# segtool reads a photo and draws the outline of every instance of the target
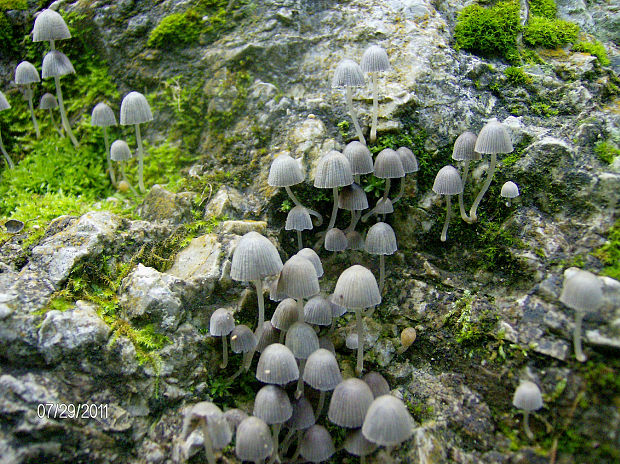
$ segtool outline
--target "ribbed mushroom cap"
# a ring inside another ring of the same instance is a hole
[[[484,126],[478,135],[475,145],[474,150],[479,153],[486,154],[509,153],[514,150],[510,135],[506,127],[495,118],[493,118]]]
[[[382,196],[381,198],[379,198],[375,206],[374,212],[377,214],[390,214],[394,212],[393,204],[389,198],[385,198],[385,202]]]
[[[286,426],[292,430],[304,430],[314,425],[315,423],[315,415],[311,403],[303,396],[292,403],[293,411],[291,418],[287,421]]]
[[[331,324],[332,320],[332,314],[331,303],[326,298],[321,295],[317,295],[308,300],[304,307],[304,318],[306,323],[310,324],[326,326]]]
[[[234,433],[239,425],[242,421],[249,417],[247,413],[242,410],[237,408],[233,408],[228,410],[223,413],[226,420],[232,432]]]
[[[361,234],[354,230],[347,233],[346,236],[348,244],[348,248],[352,250],[363,250],[365,247],[365,243],[363,238]]]
[[[44,110],[49,109],[54,109],[58,107],[58,104],[56,98],[53,94],[49,93],[45,93],[41,98],[39,106],[39,108]]]
[[[333,353],[329,350],[320,348],[314,351],[308,358],[306,362],[303,374],[303,380],[314,389],[322,391],[329,391],[334,389],[342,380],[342,376],[336,359]]]
[[[463,185],[458,171],[452,165],[447,165],[440,169],[436,176],[432,190],[436,193],[443,195],[455,195],[461,193],[463,190]]]
[[[470,160],[480,160],[482,157],[480,153],[478,153],[474,150],[477,138],[477,136],[473,133],[468,131],[459,135],[454,144],[452,158],[459,161]]]
[[[268,178],[268,185],[276,187],[285,187],[295,185],[303,182],[304,176],[297,161],[287,154],[281,154],[272,161]]]
[[[243,461],[259,462],[270,456],[273,452],[273,439],[268,425],[262,420],[256,417],[251,416],[243,420],[237,428],[236,439],[235,453],[238,458]]]
[[[319,344],[318,337],[314,329],[309,325],[303,322],[295,322],[286,333],[285,344],[297,359],[306,359],[315,351],[319,348]]]
[[[370,388],[373,394],[374,398],[384,395],[389,394],[390,390],[389,385],[385,378],[380,374],[378,372],[372,371],[363,376],[362,380],[366,382]]]
[[[358,141],[352,141],[346,145],[343,151],[343,154],[349,161],[352,174],[357,175],[372,173],[374,169],[374,165],[371,153],[367,146]]]
[[[187,437],[191,429],[195,428],[198,423],[203,420],[207,422],[207,429],[213,445],[214,449],[222,449],[228,445],[232,437],[232,432],[225,417],[220,408],[210,402],[205,401],[197,403],[185,412],[182,436]]]
[[[42,67],[42,78],[65,76],[64,75],[75,73],[75,69],[67,56],[58,50],[52,50],[44,56]]]
[[[335,301],[336,303],[349,309],[362,308],[366,308],[380,304],[381,297],[376,280],[372,272],[360,265],[354,265],[346,269],[339,277],[334,292]]]
[[[146,123],[154,119],[149,105],[144,95],[136,91],[132,91],[124,97],[121,104],[120,119],[120,125],[130,125]]]
[[[273,244],[266,238],[255,231],[251,231],[244,235],[239,241],[233,253],[230,275],[232,279],[239,281],[255,281],[271,275],[275,275],[282,269],[283,265],[277,250]]]
[[[343,427],[352,428],[357,428],[362,426],[368,409],[374,398],[372,392],[367,384],[362,380],[355,378],[350,378],[343,381],[337,385],[332,394],[328,412],[328,417],[330,421]]]
[[[271,319],[271,324],[276,328],[280,330],[287,331],[293,323],[298,322],[297,301],[291,298],[286,298],[279,303]]]
[[[296,253],[297,255],[307,259],[312,263],[315,268],[318,278],[323,276],[324,272],[320,258],[314,250],[310,248],[304,248]]]
[[[269,292],[269,297],[272,301],[279,302],[289,297],[285,294],[278,290],[278,288],[279,276],[276,276],[276,277],[270,285],[269,289],[270,293]]]
[[[286,392],[282,389],[273,385],[268,385],[261,388],[256,395],[254,404],[253,415],[261,419],[268,424],[280,424],[286,422],[292,415],[292,406]]]
[[[513,404],[516,408],[531,412],[540,409],[543,405],[541,392],[538,386],[534,383],[530,381],[522,381],[515,391],[513,398]]]
[[[407,174],[418,171],[419,169],[418,163],[414,153],[409,148],[405,147],[399,147],[396,151],[400,157],[404,172]]]
[[[368,409],[362,428],[362,433],[366,439],[381,446],[391,446],[399,444],[410,438],[413,433],[414,422],[408,411],[406,406],[402,400],[390,395],[383,395],[375,399]]]
[[[335,302],[336,297],[333,293],[329,298],[331,304],[332,312],[332,317],[335,318],[340,317],[346,313],[347,312],[347,308]]]
[[[223,308],[219,308],[211,314],[209,331],[212,336],[225,336],[231,333],[235,326],[234,319],[230,311]]]
[[[270,321],[265,321],[263,324],[263,330],[260,339],[258,339],[256,349],[257,351],[262,353],[267,347],[277,342],[279,338],[279,334],[277,329],[272,325]]]
[[[368,253],[378,255],[389,255],[394,254],[397,250],[397,245],[394,231],[391,226],[383,222],[379,222],[372,226],[368,231],[365,243],[365,248]]]
[[[301,206],[295,206],[288,213],[285,226],[285,230],[297,230],[301,231],[306,230],[311,230],[313,227],[312,221],[310,215],[308,211],[305,207]]]
[[[326,250],[330,251],[337,252],[343,251],[347,249],[348,243],[346,236],[343,231],[335,227],[329,230],[328,230],[325,236],[325,241],[324,245]]]
[[[500,196],[506,198],[515,198],[519,196],[519,191],[518,187],[515,183],[511,181],[506,181],[508,182],[504,183],[501,189]]]
[[[339,208],[351,211],[360,211],[368,208],[368,202],[365,190],[355,183],[351,184],[351,185],[343,187],[339,194]]]
[[[601,307],[603,303],[603,296],[601,283],[597,276],[587,271],[582,270],[578,270],[572,273],[565,272],[562,291],[559,300],[567,306],[577,311],[586,312],[594,311]]]
[[[250,328],[242,324],[236,325],[230,334],[230,340],[231,350],[235,353],[246,353],[252,351],[256,346],[258,341],[255,335]]]
[[[340,152],[333,150],[320,158],[315,171],[314,186],[318,188],[329,188],[340,187],[352,184],[353,180],[351,169],[347,158]]]
[[[367,440],[363,435],[360,429],[349,432],[345,440],[343,445],[346,451],[351,454],[357,456],[365,456],[372,453],[377,449],[377,445]]]
[[[19,85],[23,85],[33,83],[40,82],[40,78],[39,74],[37,70],[32,63],[27,61],[23,61],[19,63],[15,70],[15,83]]]
[[[374,165],[374,175],[379,178],[401,178],[405,176],[405,172],[399,155],[395,150],[388,148],[384,148],[376,157]]]
[[[300,455],[307,461],[315,463],[326,461],[335,453],[335,449],[333,441],[328,431],[322,426],[318,425],[314,425],[305,431],[300,444]]]
[[[355,332],[350,332],[346,337],[345,341],[345,345],[348,349],[355,350],[358,348],[359,344],[359,337],[357,333]]]
[[[40,12],[35,19],[35,21],[32,33],[34,42],[69,39],[71,35],[67,26],[61,15],[55,11],[50,9],[47,9]]]
[[[110,147],[110,158],[114,161],[126,161],[132,158],[132,154],[130,149],[128,145],[125,141],[121,140],[115,140]]]
[[[320,291],[316,269],[309,260],[298,255],[295,255],[290,258],[286,262],[282,268],[278,282],[278,293],[283,293],[292,298],[306,298],[318,294]]]
[[[332,340],[331,339],[328,335],[324,335],[326,336],[319,337],[319,344],[320,348],[325,349],[329,351],[333,354],[335,355],[336,353],[335,347]]]
[[[91,124],[94,126],[104,127],[117,125],[116,117],[112,109],[105,103],[102,102],[97,104],[94,108],[92,112],[91,119]]]
[[[264,383],[280,385],[284,385],[298,379],[300,374],[295,358],[291,350],[284,345],[277,343],[273,343],[266,347],[259,358],[256,375],[257,379]]]
[[[337,65],[332,82],[332,87],[336,88],[339,87],[349,87],[364,86],[364,78],[363,73],[359,65],[354,61],[350,59],[344,59]]]
[[[2,111],[10,108],[11,106],[3,93],[0,90],[0,111]]]
[[[390,69],[389,59],[386,51],[382,47],[375,45],[370,45],[365,51],[362,57],[360,66],[363,72],[368,73],[386,71]]]

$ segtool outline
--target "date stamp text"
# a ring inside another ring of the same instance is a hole
[[[37,415],[39,418],[58,419],[106,419],[108,416],[108,404],[82,403],[39,403],[37,407]]]

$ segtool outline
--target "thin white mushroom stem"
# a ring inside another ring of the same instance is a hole
[[[333,206],[329,224],[327,229],[328,231],[334,228],[337,216],[338,210],[338,198],[339,194],[338,191],[338,187],[333,187],[333,192],[334,202]]]
[[[292,428],[290,428],[281,443],[280,448],[280,454],[281,456],[285,456],[290,446],[291,442],[292,439],[295,434],[296,430]]]
[[[359,174],[355,174],[354,176],[354,180],[356,184],[361,185],[361,175]]]
[[[451,199],[451,195],[446,195],[446,210],[447,208],[446,216],[443,228],[441,234],[441,238],[440,238],[442,242],[445,242],[447,238],[447,232],[451,217],[452,210]]]
[[[387,457],[391,459],[391,455],[395,447],[395,445],[390,445],[392,446],[386,446],[385,450]]]
[[[346,234],[355,230],[355,228],[361,217],[361,211],[352,211],[351,214],[351,222],[350,224],[344,232]]]
[[[26,93],[27,97],[32,120],[36,135],[36,138],[39,139],[40,137],[40,132],[39,127],[34,111],[32,96],[33,93],[30,87],[30,84],[26,84]]]
[[[524,410],[523,415],[523,422],[524,430],[529,440],[534,440],[534,435],[531,430],[529,424],[529,411]]]
[[[134,187],[132,185],[127,179],[124,168],[124,161],[121,161],[120,164],[120,169],[123,181],[124,180],[128,184],[131,191],[137,196],[138,194]]]
[[[376,73],[370,73],[371,75],[373,91],[372,123],[371,126],[370,142],[373,143],[376,141],[376,137],[378,118],[378,93],[377,78]]]
[[[463,197],[465,189],[466,182],[468,175],[470,160],[465,160],[463,168],[462,177],[463,190],[458,196],[459,206],[461,218],[468,223],[472,223],[471,218],[467,214],[465,210],[464,205]]]
[[[250,352],[243,353],[243,356],[242,363],[238,370],[231,377],[227,378],[230,383],[232,381],[244,372],[249,370],[251,363],[253,352],[254,351],[250,351]]]
[[[256,331],[256,336],[257,340],[260,340],[262,336],[265,314],[264,300],[262,279],[258,279],[254,281],[254,283],[256,288],[258,304],[259,313],[258,318],[258,325]]]
[[[302,435],[303,431],[299,430],[296,437],[297,442],[297,446],[294,454],[290,461],[291,462],[296,462],[299,457],[301,451],[301,447]]]
[[[66,136],[64,134],[58,126],[53,113],[53,109],[51,108],[50,107],[49,111],[52,123],[53,126],[60,136],[62,137]]]
[[[297,301],[297,314],[298,322],[303,322],[305,321],[304,310],[303,298],[298,298]]]
[[[356,371],[356,375],[361,375],[363,371],[363,354],[364,336],[363,317],[361,308],[355,308],[356,321],[358,338],[357,358]]]
[[[296,231],[297,235],[297,239],[299,251],[303,249],[303,245],[302,234],[301,230],[298,230]]]
[[[372,317],[376,309],[376,306],[371,306],[373,307],[367,308],[367,310],[362,314],[366,317]]]
[[[336,317],[332,317],[332,320],[329,331],[329,335],[332,335],[334,332],[336,326],[336,322],[337,318]]]
[[[317,226],[321,226],[323,222],[323,219],[321,214],[309,208],[302,205],[301,203],[294,194],[289,186],[285,186],[285,189],[288,195],[295,205],[298,206],[306,208],[309,214],[314,216],[317,217],[318,221]]]
[[[405,185],[405,181],[406,177],[404,177],[400,179],[400,187],[399,192],[395,198],[391,200],[392,204],[394,204],[400,200],[404,195]]]
[[[107,163],[111,181],[112,185],[116,187],[116,178],[111,160],[111,156],[109,147],[109,143],[107,131],[107,127],[103,126],[104,144],[106,152]]]
[[[73,144],[75,148],[79,148],[79,144],[72,131],[70,125],[66,112],[63,99],[59,76],[54,76],[54,79],[56,90],[59,110],[61,115],[61,122],[64,129]]]
[[[478,207],[489,187],[492,181],[496,165],[497,159],[497,154],[492,154],[488,173],[487,178],[484,183],[481,190],[475,200],[470,210],[470,218],[471,222],[477,222],[477,216],[476,212]]]
[[[582,350],[581,339],[582,324],[583,316],[583,312],[577,311],[575,315],[575,325],[573,333],[573,338],[575,355],[576,359],[580,362],[585,362],[587,358]]]
[[[386,180],[385,187],[382,199],[383,202],[387,201],[391,185],[391,180],[392,179],[388,178]],[[366,222],[371,215],[375,214],[376,208],[377,210],[377,206],[376,204],[374,208],[373,208],[361,218],[363,222]]]
[[[222,362],[219,367],[223,369],[227,367],[228,361],[228,354],[227,337],[225,334],[222,338],[223,353]]]
[[[203,417],[202,421],[203,443],[207,460],[209,464],[215,464],[216,461],[213,449],[212,441],[209,434],[208,430],[207,421]]]
[[[143,161],[144,155],[141,134],[139,124],[135,124],[136,137],[137,141],[138,149],[138,180],[139,188],[141,193],[145,193],[145,189],[143,179]]]
[[[284,344],[285,342],[285,338],[286,332],[285,330],[281,330],[279,336],[279,342],[280,344]]]
[[[357,114],[353,106],[353,100],[352,87],[347,85],[346,90],[346,99],[350,115],[354,124],[359,141],[366,146],[366,141],[363,134],[357,118]]]
[[[7,152],[4,146],[2,139],[1,132],[0,133],[0,151],[2,151],[2,153],[9,168],[12,169],[15,167],[13,162],[11,158]]]
[[[380,257],[380,275],[379,288],[381,295],[383,291],[385,283],[385,255],[381,254]]]
[[[299,399],[304,393],[304,388],[303,373],[305,368],[306,360],[304,359],[300,359],[299,364],[299,372],[300,372],[297,384],[297,387],[294,395],[296,399]]]
[[[315,414],[315,421],[319,422],[318,421],[321,415],[324,405],[326,396],[326,392],[322,390],[321,390],[319,395],[319,399]]]
[[[279,435],[281,427],[280,423],[276,424],[273,424],[272,427],[273,439],[274,449],[271,457],[268,464],[273,464],[275,461],[280,462],[279,453]]]

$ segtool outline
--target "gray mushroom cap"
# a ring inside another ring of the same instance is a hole
[[[273,343],[266,347],[259,358],[256,375],[258,380],[265,383],[280,385],[285,385],[299,378],[299,370],[294,356],[290,349],[284,345],[277,343]]]
[[[247,413],[242,410],[237,408],[233,408],[228,410],[223,413],[226,420],[230,428],[233,433],[235,432],[239,424],[245,419],[249,417]]]
[[[329,351],[333,354],[335,355],[336,353],[335,347],[331,338],[327,335],[319,337],[319,344],[320,348],[325,349]]]
[[[306,362],[303,374],[303,380],[314,389],[321,391],[329,391],[334,389],[342,380],[342,376],[336,359],[333,353],[327,349],[319,348],[312,353],[308,358]]]
[[[362,57],[360,66],[363,72],[368,73],[386,71],[390,69],[390,65],[387,53],[382,47],[375,45],[370,45],[365,51]]]
[[[368,208],[368,200],[365,191],[358,184],[354,183],[350,185],[343,187],[339,194],[339,208],[350,211],[360,211]]]
[[[285,230],[297,230],[301,231],[306,230],[311,230],[313,226],[311,218],[307,208],[300,206],[295,206],[288,213],[285,225]]]
[[[384,199],[382,196],[381,198],[379,198],[375,206],[374,212],[377,214],[390,214],[394,212],[394,210],[392,202],[389,198]]]
[[[307,259],[312,263],[315,268],[318,278],[321,278],[323,276],[324,272],[320,258],[314,250],[310,248],[304,248],[296,253],[297,255]]]
[[[477,138],[477,137],[473,132],[466,131],[458,136],[454,144],[453,149],[452,158],[459,161],[470,160],[479,160],[483,157],[474,150]]]
[[[436,176],[432,190],[436,193],[443,195],[455,195],[461,193],[463,190],[463,185],[458,171],[452,165],[447,165],[440,169]]]
[[[357,333],[355,332],[350,332],[346,337],[345,341],[345,345],[348,349],[355,350],[358,348],[359,344],[359,337]]]
[[[329,420],[337,425],[348,428],[357,428],[362,426],[368,409],[374,398],[372,392],[367,384],[363,381],[356,378],[350,378],[343,381],[337,385],[332,394],[328,412],[328,416]]]
[[[335,449],[333,441],[328,431],[322,426],[316,424],[306,430],[300,444],[300,455],[307,461],[315,463],[326,461],[335,453]]]
[[[278,290],[278,288],[279,276],[275,276],[277,277],[273,280],[269,286],[269,297],[272,301],[279,302],[287,298],[289,296]]]
[[[365,242],[365,248],[368,253],[378,255],[389,255],[394,254],[397,250],[396,236],[391,226],[383,222],[379,222],[372,226],[368,231]]]
[[[511,181],[506,181],[508,182],[504,183],[501,189],[500,196],[506,198],[510,198],[510,199],[518,197],[520,193],[518,187],[515,183]]]
[[[116,117],[113,111],[106,103],[100,102],[93,109],[91,117],[91,125],[101,127],[113,126],[117,125]]]
[[[276,187],[285,187],[295,185],[303,182],[304,176],[297,161],[287,154],[281,154],[273,160],[271,164],[268,179],[268,185]]]
[[[75,69],[67,56],[58,50],[52,50],[44,56],[42,67],[42,77],[44,78],[65,76],[64,75],[75,73]]]
[[[132,91],[124,97],[121,104],[120,117],[120,125],[132,125],[145,123],[154,119],[149,105],[144,95],[138,92]]]
[[[373,172],[374,166],[372,155],[367,146],[357,140],[348,143],[342,152],[349,162],[352,174],[355,175],[368,174]]]
[[[313,408],[310,402],[303,396],[292,403],[293,411],[291,418],[285,423],[290,430],[303,430],[307,429],[315,424],[315,416]]]
[[[315,171],[314,186],[318,188],[329,188],[340,187],[352,184],[353,180],[351,169],[348,160],[342,153],[333,150],[320,158]]]
[[[69,39],[71,36],[70,32],[64,20],[60,14],[53,10],[49,9],[45,9],[39,13],[35,19],[35,21],[32,33],[34,42]]]
[[[39,74],[37,70],[33,64],[27,61],[23,61],[19,63],[15,70],[15,83],[19,85],[24,85],[33,83],[40,82],[40,78]]]
[[[347,436],[345,440],[343,445],[346,451],[351,454],[357,456],[365,456],[370,454],[377,449],[377,445],[367,440],[362,434],[361,429],[357,429],[350,432]]]
[[[261,419],[268,424],[280,424],[286,422],[292,415],[293,410],[289,399],[285,391],[278,387],[273,385],[268,385],[261,388],[255,396],[253,415]]]
[[[376,398],[383,395],[389,394],[390,392],[389,384],[383,376],[375,371],[373,371],[368,373],[363,376],[362,380],[366,382],[370,388],[373,393],[373,396]]]
[[[229,311],[224,308],[220,308],[212,313],[210,320],[210,326],[209,331],[212,336],[226,336],[231,333],[235,326],[234,319],[230,311]]]
[[[381,301],[381,297],[376,280],[372,272],[360,265],[354,265],[346,269],[339,277],[334,292],[334,300],[336,303],[349,309],[362,308],[366,308],[379,305]]]
[[[346,236],[348,244],[348,248],[352,250],[363,250],[365,247],[365,243],[363,238],[361,234],[354,230],[347,233]]]
[[[414,422],[408,411],[406,406],[402,400],[390,395],[382,395],[375,399],[368,409],[362,428],[362,433],[367,440],[382,446],[391,446],[399,444],[411,437],[413,433]]]
[[[273,441],[269,427],[264,421],[256,417],[251,416],[243,420],[237,428],[236,438],[235,453],[238,458],[244,461],[258,462],[263,460],[270,456],[273,452]]]
[[[130,149],[128,145],[125,141],[121,140],[115,140],[110,147],[110,158],[114,161],[126,161],[132,158],[132,154]]]
[[[343,251],[347,249],[348,243],[346,236],[343,231],[335,227],[329,230],[328,230],[325,236],[325,241],[324,245],[326,250],[330,251],[337,252]]]
[[[3,93],[0,90],[0,111],[2,111],[10,108],[11,106]]]
[[[285,345],[293,354],[296,359],[306,359],[315,351],[319,348],[319,342],[318,337],[314,329],[309,325],[303,322],[296,322],[290,326],[286,334]]]
[[[233,280],[242,281],[255,281],[271,275],[275,275],[282,269],[283,265],[277,250],[273,244],[268,239],[256,232],[252,231],[244,235],[239,241],[233,253],[230,275]]]
[[[405,173],[400,156],[395,150],[388,148],[384,148],[376,157],[374,165],[374,175],[379,178],[401,178],[405,176]]]
[[[522,381],[515,391],[513,398],[513,404],[516,408],[530,412],[540,409],[543,405],[541,392],[538,386],[534,383],[530,381]]]
[[[295,255],[290,258],[286,262],[282,268],[278,282],[278,293],[282,293],[293,298],[306,298],[318,294],[320,290],[316,270],[313,264],[307,259],[299,255]]]
[[[332,310],[332,317],[335,318],[340,317],[346,313],[347,311],[346,307],[343,306],[335,302],[335,298],[336,299],[334,294],[332,294],[329,298]]]
[[[265,321],[263,324],[263,330],[260,338],[257,342],[256,349],[257,351],[262,353],[267,347],[277,342],[279,337],[277,329],[272,325],[270,321]]]
[[[291,325],[298,321],[297,302],[291,298],[286,298],[279,303],[274,312],[271,319],[271,324],[276,328],[280,330],[287,331]]]
[[[506,127],[495,118],[492,118],[482,129],[478,135],[477,138],[474,149],[477,153],[487,154],[510,153],[514,149],[510,135]]]
[[[53,94],[49,93],[45,93],[41,98],[39,106],[39,108],[45,110],[50,109],[54,109],[58,107],[58,104],[56,98]]]
[[[402,163],[404,172],[407,174],[414,172],[418,172],[419,168],[417,160],[413,151],[406,147],[399,147],[396,151],[400,158]]]
[[[207,401],[197,403],[187,410],[185,414],[182,435],[186,438],[192,429],[197,425],[198,421],[202,420],[206,422],[208,432],[212,442],[213,448],[218,449],[224,449],[232,439],[232,432],[224,415],[218,406]]]
[[[306,323],[310,324],[326,326],[331,324],[332,320],[332,310],[330,301],[321,295],[317,295],[307,301],[304,307],[304,318]]]
[[[570,270],[565,271],[562,291],[559,300],[568,307],[577,311],[584,312],[589,312],[594,311],[601,307],[603,303],[603,295],[601,281],[597,276],[590,272],[582,270],[570,271]]]
[[[356,62],[350,59],[344,59],[337,65],[332,82],[332,87],[336,88],[341,87],[355,87],[364,85],[364,78],[362,70]]]
[[[235,326],[230,334],[230,340],[231,350],[235,353],[246,353],[252,351],[256,346],[258,341],[255,335],[250,328],[245,325],[241,324]]]

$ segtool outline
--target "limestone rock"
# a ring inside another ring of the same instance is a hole
[[[168,221],[174,225],[185,223],[192,221],[192,202],[196,195],[195,193],[189,192],[172,193],[159,185],[154,185],[148,192],[141,206],[139,207],[138,212],[143,219],[150,221]]]

